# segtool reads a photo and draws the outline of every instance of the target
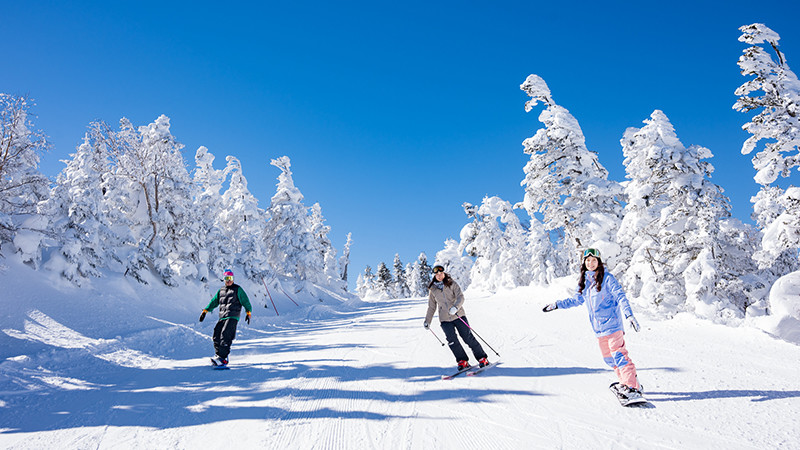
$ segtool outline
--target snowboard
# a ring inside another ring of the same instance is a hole
[[[649,404],[647,400],[643,395],[639,394],[627,395],[618,390],[619,382],[614,382],[608,388],[614,393],[621,405],[625,407],[642,406]]]
[[[229,369],[228,365],[223,365],[217,364],[217,362],[213,359],[215,358],[211,358],[212,368],[215,370],[229,370]]]

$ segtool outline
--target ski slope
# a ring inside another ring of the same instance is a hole
[[[468,295],[465,307],[473,328],[501,355],[502,364],[474,377],[440,380],[456,366],[452,356],[422,325],[427,301],[419,298],[370,303],[292,303],[275,295],[280,318],[257,297],[253,325],[241,324],[231,355],[231,371],[215,371],[210,368],[212,319],[199,324],[196,317],[212,293],[141,286],[124,280],[96,282],[92,287],[73,288],[28,270],[11,268],[1,274],[4,312],[0,321],[0,448],[27,449],[143,448],[442,449],[479,448],[504,449],[557,448],[725,448],[734,449],[799,448],[800,418],[800,347],[773,338],[753,328],[730,328],[683,316],[665,322],[639,316],[642,332],[626,334],[629,350],[652,408],[622,408],[607,387],[616,378],[604,365],[583,308],[541,313],[542,304],[563,297],[567,282],[547,289],[524,288],[491,296]],[[438,323],[431,328],[443,339]],[[499,358],[485,345],[492,361]]]

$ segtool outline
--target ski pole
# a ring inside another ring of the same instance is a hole
[[[429,330],[434,336],[441,344],[443,346],[445,346],[445,344],[436,334],[432,329],[428,328]]]
[[[276,315],[279,316],[279,314],[275,306],[274,302],[263,278],[262,277],[262,282],[264,285],[267,293],[273,306],[276,312]]]
[[[279,286],[280,290],[284,293],[284,295],[288,298],[297,306],[299,306],[299,304],[293,300],[283,288]]]
[[[479,338],[499,357],[500,357],[499,353],[478,334],[462,317],[458,316],[457,316],[475,335]]]

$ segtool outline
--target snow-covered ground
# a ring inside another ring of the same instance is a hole
[[[452,354],[421,326],[427,302],[419,298],[370,303],[300,302],[300,308],[278,293],[272,293],[281,317],[253,290],[255,313],[252,325],[241,324],[231,355],[231,371],[213,371],[208,364],[214,320],[197,323],[197,315],[213,293],[193,289],[174,290],[144,286],[125,280],[93,280],[92,286],[74,288],[13,264],[0,273],[3,308],[0,325],[0,448],[247,448],[504,449],[555,448],[798,448],[800,444],[800,348],[750,327],[732,328],[684,316],[660,322],[641,315],[642,332],[626,334],[629,350],[652,408],[622,408],[607,388],[615,375],[603,364],[583,307],[542,314],[541,305],[564,296],[569,280],[547,289],[524,288],[487,297],[469,296],[465,308],[475,330],[502,356],[498,358],[487,346],[490,357],[503,363],[476,377],[440,380],[455,367]]]

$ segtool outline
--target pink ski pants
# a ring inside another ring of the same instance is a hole
[[[613,368],[617,375],[620,383],[639,389],[641,388],[636,375],[636,369],[633,363],[628,356],[628,353],[625,347],[624,336],[623,331],[619,331],[612,334],[598,338],[599,346],[604,360],[609,366]]]

